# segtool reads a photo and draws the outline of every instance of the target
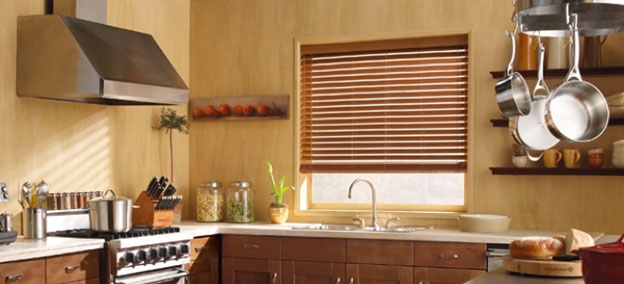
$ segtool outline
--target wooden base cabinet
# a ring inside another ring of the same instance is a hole
[[[377,265],[357,264],[346,264],[346,284],[413,284],[413,268],[405,266]]]
[[[486,273],[485,271],[481,270],[453,269],[431,268],[425,268],[415,267],[414,270],[414,284],[459,284],[467,282],[473,279]]]
[[[45,259],[36,259],[32,260],[4,263],[0,264],[0,281],[4,281],[3,284],[40,284],[46,282],[45,275]]]
[[[343,284],[347,283],[345,280],[345,263],[339,263],[313,262],[303,261],[283,261],[283,271],[282,284]]]
[[[210,237],[206,237],[196,238],[191,241],[191,255],[190,253],[191,262],[185,267],[189,274],[189,282],[195,284],[219,284],[219,241],[217,236],[212,236]]]
[[[259,259],[231,258],[225,256],[222,260],[222,284],[282,284],[282,276],[281,261],[277,260]]]

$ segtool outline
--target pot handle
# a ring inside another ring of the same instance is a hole
[[[116,194],[115,194],[114,190],[109,188],[110,189],[107,189],[103,195],[101,196],[106,197],[106,196],[109,192],[113,195],[112,196],[116,198]]]
[[[577,15],[578,14],[574,13],[569,16],[569,25],[571,36],[570,34],[571,40],[570,50],[571,60],[571,67],[565,78],[564,83],[569,81],[574,80],[582,81],[582,79],[579,68],[579,58],[580,50],[579,43],[578,20]]]
[[[513,72],[513,64],[515,60],[516,47],[515,38],[518,26],[518,24],[516,21],[514,29],[512,33],[510,33],[507,31],[505,31],[506,36],[510,39],[511,43],[512,50],[511,53],[511,57],[506,69],[506,77],[511,77]]]
[[[534,162],[538,161],[542,158],[544,153],[543,151],[538,154],[537,156],[533,156],[527,149],[526,154],[526,155],[530,161]]]

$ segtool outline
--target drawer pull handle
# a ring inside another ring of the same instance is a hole
[[[442,259],[458,259],[460,256],[457,254],[441,254],[438,256]]]
[[[341,278],[339,277],[338,276],[335,283],[338,284],[342,283],[341,282]]]
[[[245,248],[248,249],[257,249],[261,246],[254,244],[246,244],[242,246]]]
[[[205,246],[195,246],[194,248],[195,252],[199,252],[205,249],[207,247]]]
[[[276,271],[273,275],[272,282],[274,284],[278,283],[277,282],[277,279],[278,275]]]
[[[80,269],[81,265],[79,263],[78,265],[68,266],[65,267],[65,271],[66,273],[70,273],[76,270]]]
[[[18,273],[20,274],[11,275],[7,275],[5,278],[5,282],[9,282],[18,280],[23,278],[23,273]]]
[[[351,277],[350,278],[349,284],[354,284],[354,279],[355,278]]]

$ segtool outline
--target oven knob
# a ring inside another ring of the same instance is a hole
[[[148,255],[147,251],[146,251],[142,249],[140,250],[139,250],[137,255],[138,257],[138,262],[145,262],[149,259],[147,259]]]
[[[134,254],[130,252],[126,252],[123,259],[126,265],[133,264],[134,264],[135,260],[135,256]]]
[[[186,255],[189,254],[190,250],[190,248],[188,244],[183,244],[180,246],[180,250],[182,255]]]
[[[158,250],[154,248],[150,248],[149,251],[149,258],[151,261],[155,261],[154,260],[158,259]]]
[[[165,247],[160,247],[158,250],[158,258],[161,259],[167,258],[168,256],[167,252],[167,248]]]
[[[168,247],[169,251],[169,256],[172,257],[178,257],[178,248],[175,246],[170,246]]]

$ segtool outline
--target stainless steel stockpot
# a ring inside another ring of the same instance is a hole
[[[112,189],[108,189],[102,197],[95,198],[88,201],[89,205],[90,228],[95,231],[100,232],[126,232],[130,230],[132,226],[132,209],[133,207],[132,200],[127,198],[117,196]]]

